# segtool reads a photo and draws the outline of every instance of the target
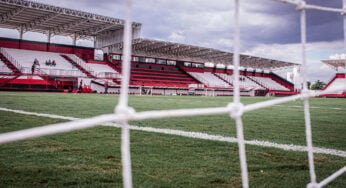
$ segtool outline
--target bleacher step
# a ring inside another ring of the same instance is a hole
[[[23,74],[22,73],[17,67],[12,64],[12,62],[10,62],[1,52],[0,54],[0,58],[3,63],[17,75]]]
[[[89,77],[92,78],[96,78],[96,77],[86,70],[81,66],[69,57],[66,55],[62,55],[60,56],[64,58],[80,70]]]

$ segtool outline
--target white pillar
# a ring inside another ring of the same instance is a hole
[[[22,43],[24,33],[24,29],[22,25],[18,31],[19,31],[19,44],[18,48],[21,49],[21,44],[22,46],[21,42]]]
[[[47,43],[50,44],[51,42],[52,33],[51,30],[49,30],[47,36]]]
[[[294,87],[295,91],[300,91],[302,88],[302,81],[300,73],[301,66],[299,65],[295,66],[294,65],[293,72],[293,77]]]
[[[19,39],[22,40],[23,38],[24,30],[22,26],[21,26],[19,30]]]
[[[76,32],[73,36],[73,46],[76,46],[77,40],[77,36]]]

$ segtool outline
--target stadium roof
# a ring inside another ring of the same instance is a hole
[[[56,35],[70,36],[81,39],[96,39],[95,48],[102,48],[107,47],[109,52],[121,52],[123,44],[121,41],[123,36],[118,32],[124,29],[125,21],[120,19],[85,12],[26,0],[0,0],[0,28],[18,29],[23,32],[28,31]],[[204,63],[212,62],[216,64],[233,65],[233,53],[223,51],[214,49],[170,42],[138,38],[141,36],[138,32],[134,37],[132,49],[135,55],[139,55],[162,58],[178,59],[184,61],[188,61]],[[240,65],[245,68],[266,69],[276,69],[290,67],[298,64],[293,63],[263,58],[246,55],[240,55]],[[134,30],[140,31],[141,23],[133,23]]]
[[[322,60],[322,62],[335,70],[338,70],[340,68],[346,68],[346,59],[332,59],[328,60]]]
[[[134,55],[140,55],[152,57],[159,57],[176,59],[180,59],[185,61],[202,62],[204,63],[211,62],[216,64],[233,65],[233,53],[223,51],[215,49],[195,46],[170,42],[139,38],[132,41],[132,49]],[[298,64],[293,63],[263,58],[247,55],[240,55],[240,65],[245,68],[266,69],[275,69],[291,67]],[[123,43],[118,43],[110,46],[110,52],[120,52],[123,47]]]
[[[90,13],[71,9],[54,6],[36,2],[24,0],[0,0],[0,27],[5,28],[23,30],[24,32],[28,31],[44,33],[50,32],[55,35],[62,35],[66,36],[77,35],[81,38],[90,38],[104,32],[118,30],[124,28],[125,21],[124,20],[108,17]],[[133,23],[133,27],[141,27],[141,23]]]

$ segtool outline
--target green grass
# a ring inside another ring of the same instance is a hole
[[[0,146],[0,187],[69,187],[122,187],[122,182],[120,148],[120,129],[108,127],[98,127],[90,129],[1,145]],[[238,153],[238,149],[236,144],[202,140],[154,133],[148,133],[137,131],[131,131],[131,149],[134,185],[138,187],[240,187],[241,183]],[[304,187],[309,181],[307,156],[305,152],[293,152],[276,149],[251,146],[246,146],[250,181],[250,187]],[[0,107],[42,113],[46,113],[85,118],[107,113],[112,113],[118,99],[116,95],[83,95],[39,93],[5,93],[0,93]],[[244,114],[244,131],[246,140],[256,139],[285,144],[305,145],[305,130],[303,108],[295,107],[304,105],[300,100]],[[310,100],[314,146],[336,149],[346,151],[345,135],[346,131],[346,99],[325,99],[315,98]],[[202,116],[130,122],[134,125],[201,132],[226,136],[236,136],[235,122],[227,115]],[[232,99],[231,97],[211,97],[131,96],[129,104],[139,111],[187,108],[214,107],[226,106]],[[0,111],[0,133],[65,121],[54,119],[24,115]],[[346,165],[345,158],[315,154],[317,176],[320,181],[342,167]],[[346,174],[333,182],[329,187],[346,187]],[[274,98],[241,98],[246,105]]]

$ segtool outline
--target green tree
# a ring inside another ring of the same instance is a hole
[[[322,90],[326,84],[323,82],[319,80],[318,80],[313,84],[311,86],[311,90]]]

